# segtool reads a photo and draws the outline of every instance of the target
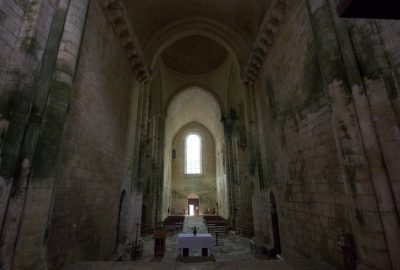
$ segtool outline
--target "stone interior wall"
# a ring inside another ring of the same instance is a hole
[[[276,200],[282,249],[283,254],[300,253],[304,255],[325,260],[337,265],[341,265],[342,255],[337,243],[340,239],[341,232],[351,232],[346,201],[333,130],[331,124],[330,108],[324,90],[314,41],[311,27],[304,3],[298,2],[288,10],[287,19],[276,38],[258,78],[255,90],[261,155],[262,171],[263,175],[258,184],[261,190],[261,204],[255,210],[255,218],[260,219],[261,231],[256,232],[269,246],[274,247],[271,220],[270,194],[274,194]]]
[[[12,157],[8,160],[2,160],[7,154],[3,155],[2,153],[6,143],[5,139],[12,116],[18,121],[17,125],[21,128],[25,127],[23,121],[17,118],[17,108],[20,107],[23,113],[28,113],[24,109],[24,97],[29,99],[38,88],[32,87],[33,81],[38,79],[43,55],[48,42],[49,33],[53,21],[57,21],[58,17],[53,20],[53,16],[56,10],[56,5],[54,1],[46,0],[34,3],[30,3],[26,1],[3,0],[0,4],[0,163],[5,162],[12,164]],[[0,221],[2,224],[8,198],[10,183],[0,175]],[[8,142],[12,144],[20,129],[13,129],[13,134],[8,136],[13,138]]]
[[[396,20],[380,20],[378,22],[380,35],[382,39],[384,46],[386,55],[388,59],[389,65],[391,66],[391,70],[397,91],[397,95],[392,96],[392,102],[395,104],[394,107],[398,120],[400,117],[400,63],[400,22]]]
[[[216,169],[215,144],[213,136],[205,127],[198,123],[190,123],[182,128],[176,135],[172,144],[172,151],[175,151],[175,158],[172,158],[171,195],[171,208],[170,210],[172,214],[184,214],[188,206],[187,202],[189,193],[197,193],[200,199],[200,205],[199,210],[200,214],[214,214],[216,210]],[[191,175],[185,174],[185,138],[189,132],[195,132],[199,134],[201,138],[202,148],[202,173],[199,175]]]
[[[56,9],[56,5],[54,1],[48,0],[37,1],[33,3],[26,1],[5,0],[0,3],[0,122],[3,118],[8,118],[7,113],[11,106],[8,102],[16,90],[21,90],[17,84],[27,80],[21,76],[27,75],[30,77],[34,74],[28,75],[27,72],[39,67],[46,45],[54,13]]]
[[[285,23],[281,27],[265,60],[255,86],[255,101],[257,108],[257,123],[261,155],[255,194],[253,206],[256,232],[267,246],[274,247],[270,198],[273,194],[276,200],[282,249],[284,255],[301,254],[328,262],[342,269],[344,264],[339,243],[342,234],[347,233],[354,235],[360,263],[372,268],[387,269],[398,264],[393,256],[399,249],[398,242],[392,240],[398,233],[394,219],[398,217],[399,199],[398,151],[399,117],[398,58],[399,23],[392,21],[342,19],[336,18],[334,9],[336,1],[315,1],[292,3],[287,11]]]
[[[347,24],[349,32],[354,48],[354,54],[360,66],[360,74],[367,92],[370,111],[374,121],[380,145],[383,151],[383,155],[396,201],[398,216],[400,215],[400,174],[397,168],[400,160],[398,151],[400,144],[398,136],[400,132],[400,22],[389,20],[348,20]]]
[[[17,1],[9,0],[5,0],[0,5],[0,77],[0,108],[1,116],[0,120],[2,124],[0,131],[1,136],[6,130],[3,123],[4,115],[7,105],[8,96],[11,89],[7,89],[5,86],[7,79],[13,79],[9,78],[12,74],[12,67],[9,65],[11,61],[10,57],[13,53],[15,49],[16,44],[18,44],[19,31],[22,25],[23,17],[25,13],[25,9],[23,5]]]
[[[395,270],[400,264],[400,260],[397,255],[400,251],[400,242],[393,240],[400,238],[399,222],[400,210],[400,174],[398,168],[400,164],[399,154],[400,144],[399,136],[400,132],[399,105],[398,70],[399,58],[395,51],[396,45],[394,45],[399,36],[400,24],[389,21],[363,20],[347,20],[346,25],[351,41],[355,60],[358,66],[359,77],[366,94],[367,106],[373,133],[366,133],[363,137],[371,171],[374,188],[374,194],[377,198],[377,207],[372,208],[368,215],[363,214],[361,220],[370,219],[364,223],[374,225],[376,232],[369,242],[375,241],[375,245],[364,244],[369,253],[375,252],[374,256],[366,256],[364,260],[371,264],[377,264],[377,262],[384,267],[388,268],[390,263]],[[380,164],[382,173],[375,173]],[[376,137],[374,143],[370,143],[370,138]],[[381,24],[386,26],[382,31]],[[358,193],[362,192],[357,188]]]
[[[71,105],[67,123],[61,168],[55,200],[48,246],[48,261],[51,269],[60,269],[63,265],[80,260],[107,260],[115,251],[120,198],[122,190],[126,189],[127,200],[130,201],[130,186],[132,155],[137,109],[138,86],[132,73],[125,54],[116,40],[114,33],[104,16],[100,4],[92,0],[89,13]]]
[[[270,197],[272,193],[276,199],[283,255],[298,253],[342,267],[342,255],[338,244],[341,234],[354,232],[350,224],[351,217],[355,217],[361,235],[373,230],[364,251],[371,261],[388,263],[387,244],[383,239],[385,232],[379,223],[382,216],[375,204],[382,202],[370,183],[369,168],[364,171],[366,184],[352,181],[352,196],[346,195],[343,181],[351,172],[343,172],[339,159],[347,155],[361,160],[366,158],[342,151],[335,140],[334,115],[331,105],[341,101],[329,100],[339,96],[324,92],[323,73],[324,68],[317,56],[318,51],[304,1],[288,1],[289,8],[285,23],[278,32],[256,83],[257,125],[261,155],[259,182],[251,183],[258,175],[249,175],[248,152],[244,129],[244,98],[238,71],[232,55],[216,70],[206,74],[186,75],[170,70],[159,62],[155,90],[158,94],[150,102],[149,131],[140,142],[154,139],[153,128],[163,121],[153,118],[165,112],[168,100],[186,87],[208,85],[205,90],[213,90],[222,102],[220,110],[235,111],[239,117],[231,131],[230,159],[233,171],[227,171],[227,134],[222,131],[218,108],[214,105],[212,129],[217,130],[215,138],[200,124],[191,124],[180,130],[173,143],[165,146],[164,180],[162,202],[164,218],[170,205],[172,213],[182,214],[187,205],[187,193],[196,192],[200,195],[200,206],[204,214],[218,204],[217,213],[226,218],[230,215],[229,202],[237,209],[237,222],[251,222],[253,212],[257,239],[273,247]],[[120,197],[124,189],[130,206],[140,206],[126,211],[127,233],[128,238],[134,235],[134,224],[141,214],[142,192],[132,189],[131,182],[137,172],[132,172],[138,114],[139,88],[125,54],[97,1],[92,0],[65,134],[62,159],[49,232],[43,233],[42,228],[46,227],[49,206],[43,202],[51,202],[51,188],[46,182],[56,168],[41,166],[27,204],[28,208],[23,224],[25,233],[18,250],[17,267],[48,255],[48,269],[57,269],[73,261],[108,259],[115,250]],[[45,97],[52,79],[56,52],[45,48],[58,47],[57,36],[61,34],[66,7],[59,1],[46,0],[34,1],[3,0],[0,4],[0,153],[4,148],[6,135],[16,140],[15,145],[21,145],[27,124],[37,124],[23,105],[34,96]],[[366,109],[370,114],[385,171],[396,206],[392,212],[400,210],[399,140],[400,98],[400,25],[399,21],[346,20],[345,26],[324,40],[340,38],[343,61],[349,63],[353,53],[363,89],[366,93]],[[183,174],[184,132],[195,128],[204,136],[204,174],[194,179]],[[17,232],[24,200],[18,194],[10,200],[16,210],[8,216],[9,235]],[[143,144],[142,159],[147,158],[144,181],[150,189],[161,180],[148,174],[155,160],[146,156],[154,150]],[[1,225],[11,184],[0,174],[0,221]],[[47,238],[47,254],[32,249],[32,244]],[[339,66],[345,76],[354,75],[354,66]],[[3,155],[1,164],[17,166],[17,161]],[[70,8],[78,16],[72,25],[83,18],[78,5]],[[343,39],[347,34],[353,51],[347,51]],[[362,145],[366,134],[363,130],[354,144]],[[31,145],[27,142],[28,152],[34,152],[37,141],[35,137]],[[338,114],[356,118],[355,112],[347,111]],[[76,43],[62,44],[63,53]],[[50,148],[60,140],[55,131],[49,138],[57,140]],[[313,7],[334,1],[315,1]],[[79,31],[70,25],[66,35]],[[354,200],[359,208],[351,209],[350,197]],[[347,128],[357,129],[361,126],[353,119],[355,124]],[[153,201],[157,196],[151,195],[144,202]],[[22,171],[21,176],[26,180],[30,176]],[[176,150],[176,158],[171,160],[172,150]],[[16,129],[9,130],[10,120]],[[61,71],[70,65],[56,67]],[[47,102],[39,111],[46,111]],[[317,27],[329,28],[329,23]],[[228,186],[228,177],[234,186]],[[376,258],[377,250],[383,255]],[[249,201],[253,193],[253,206]]]

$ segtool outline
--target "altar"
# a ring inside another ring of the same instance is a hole
[[[181,249],[184,257],[189,255],[189,249],[202,249],[202,256],[208,256],[208,249],[212,248],[214,245],[214,240],[211,234],[207,233],[198,233],[197,235],[193,235],[193,233],[182,233],[178,235],[177,242],[177,246],[179,254],[181,254]]]

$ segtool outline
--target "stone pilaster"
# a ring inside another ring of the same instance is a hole
[[[29,122],[33,122],[29,118],[32,112],[32,100],[40,85],[40,81],[51,81],[51,72],[45,73],[46,64],[54,65],[56,53],[52,54],[50,48],[49,36],[56,41],[55,46],[57,50],[65,17],[65,10],[61,7],[56,9],[55,4],[45,0],[32,2],[24,4],[16,1],[7,0],[2,2],[0,6],[0,12],[4,17],[4,22],[13,20],[11,24],[3,25],[1,33],[2,39],[6,41],[7,46],[2,45],[0,64],[0,151],[1,155],[0,162],[0,221],[2,225],[10,199],[9,194],[18,192],[11,191],[12,186],[23,187],[24,183],[19,184],[15,176],[22,165],[21,151],[25,130]],[[49,21],[45,20],[49,18],[55,18]],[[55,25],[58,20],[58,29]]]
[[[8,199],[7,210],[3,224],[1,236],[1,263],[5,269],[10,268],[16,248],[16,243],[20,230],[21,222],[27,197],[27,193],[33,168],[33,163],[37,153],[37,148],[48,108],[47,99],[51,92],[50,85],[55,82],[53,75],[55,64],[61,59],[58,53],[66,19],[69,1],[61,1],[57,7],[52,6],[46,1],[39,1],[28,10],[23,26],[27,28],[24,40],[28,40],[34,50],[28,52],[18,51],[15,56],[19,58],[13,60],[19,62],[18,68],[22,74],[31,69],[27,78],[21,80],[23,87],[13,105],[14,112],[10,120],[9,132],[6,133],[1,170],[1,174],[12,184],[10,197]],[[38,29],[38,23],[42,23],[47,16],[53,16],[48,29]],[[49,39],[44,41],[40,34]],[[54,14],[46,14],[45,10]],[[37,67],[40,66],[40,70],[36,72]],[[27,62],[32,63],[26,66]]]
[[[43,117],[40,136],[34,138],[33,144],[37,144],[32,166],[31,176],[21,222],[16,251],[13,261],[13,269],[46,269],[46,244],[49,233],[49,227],[56,183],[62,151],[62,146],[64,127],[70,101],[76,70],[78,63],[79,53],[84,32],[89,2],[88,0],[72,0],[68,3],[62,2],[63,6],[68,10],[60,44],[57,54],[55,69],[49,87],[48,96],[44,95],[43,100],[46,105],[45,113]]]
[[[352,51],[350,47],[341,51],[343,45],[342,34],[335,24],[334,16],[331,11],[328,1],[322,0],[307,1],[307,8],[318,49],[318,57],[326,91],[331,100],[332,126],[335,136],[345,189],[349,205],[348,212],[353,228],[353,233],[355,237],[358,254],[360,259],[359,263],[368,269],[397,269],[385,250],[390,238],[385,233],[385,225],[393,228],[397,226],[395,220],[392,203],[386,199],[383,205],[380,201],[382,198],[381,189],[376,189],[378,183],[385,185],[388,176],[379,163],[374,162],[375,158],[371,159],[370,153],[375,152],[370,147],[371,142],[376,140],[366,102],[364,91],[361,85],[357,85],[357,76],[353,76],[354,68],[349,68],[351,58],[347,54]],[[396,233],[391,235],[392,239],[400,239]]]

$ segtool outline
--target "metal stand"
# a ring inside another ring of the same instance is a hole
[[[216,232],[216,245],[214,246],[219,246],[218,237],[218,232]]]

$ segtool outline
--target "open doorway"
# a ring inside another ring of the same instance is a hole
[[[198,195],[196,194],[198,193],[190,193],[188,196],[188,215],[191,216],[195,216],[199,215],[200,209],[200,200]]]
[[[280,240],[279,225],[277,209],[276,201],[273,193],[271,191],[270,196],[271,218],[272,226],[273,233],[274,245],[275,254],[280,254],[281,252],[281,245]]]

